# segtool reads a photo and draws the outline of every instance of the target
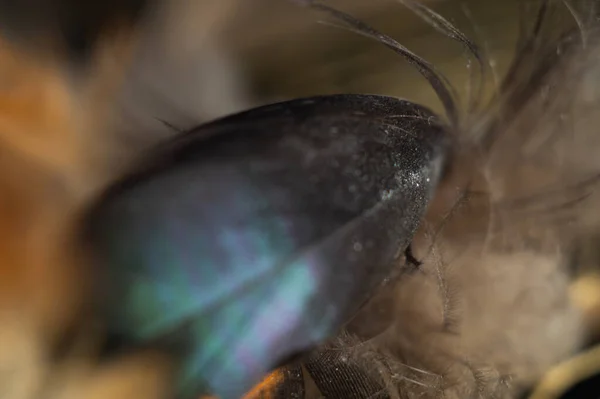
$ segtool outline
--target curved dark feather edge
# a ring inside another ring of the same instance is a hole
[[[565,56],[565,52],[576,52],[588,45],[589,33],[593,26],[597,1],[591,0],[584,2],[590,12],[587,19],[580,18],[571,3],[563,2],[577,24],[580,40],[573,40],[572,30],[563,31],[555,39],[547,32],[551,13],[556,6],[552,0],[541,0],[533,25],[529,29],[526,19],[522,20],[519,43],[514,59],[498,90],[489,103],[478,109],[482,122],[465,133],[470,141],[485,153],[490,152],[506,126],[537,93]],[[399,364],[380,348],[368,348],[370,344],[344,333],[316,352],[306,363],[309,373],[322,393],[327,393],[328,397],[337,398],[342,391],[345,398],[352,399],[403,397],[397,390],[397,377],[411,382],[410,374],[428,373],[424,370],[412,369],[398,360]],[[429,82],[443,104],[452,127],[457,130],[461,130],[461,118],[452,86],[432,65],[394,40],[347,14],[313,0],[291,0],[297,3],[326,13],[345,24],[348,29],[378,41],[401,55],[416,68]],[[412,0],[398,0],[438,31],[463,45],[478,62],[483,81],[485,65],[484,60],[477,46],[445,19],[424,5]],[[509,385],[510,376],[496,376],[495,371],[461,360],[473,375],[476,397],[494,398],[502,396],[501,389]],[[456,300],[454,292],[458,289],[444,277],[444,273],[440,273],[439,282],[448,309],[444,309],[444,323],[445,333],[455,334],[460,320],[453,307]],[[591,187],[597,184],[599,175],[578,182],[572,186],[556,190],[561,193],[576,191],[576,196],[562,199],[563,208],[573,206],[589,196]],[[507,202],[503,207],[527,208],[540,202],[541,197],[552,200],[552,193],[545,192]],[[443,396],[443,373],[431,375],[431,387],[439,386],[439,397]],[[469,198],[466,191],[452,207],[451,212]],[[411,373],[399,375],[398,366],[410,369]],[[496,386],[491,393],[485,389],[494,379]],[[414,260],[410,248],[406,255],[408,261]],[[332,392],[340,383],[345,389]],[[562,206],[554,201],[553,211]],[[440,258],[438,269],[445,263]],[[477,130],[484,133],[473,134]]]
[[[479,79],[474,79],[475,75],[470,76],[470,80],[476,82],[476,88],[470,87],[468,107],[467,112],[472,112],[477,109],[477,105],[483,101],[483,83],[485,83],[487,67],[491,65],[486,62],[483,52],[477,44],[441,15],[417,1],[413,0],[396,0],[412,11],[415,14],[425,21],[442,34],[462,45],[467,52],[467,59],[474,58],[477,64],[477,70]]]
[[[405,60],[413,65],[428,81],[442,103],[452,126],[456,128],[459,126],[459,111],[453,88],[445,77],[436,70],[434,66],[405,47],[391,37],[380,32],[361,21],[348,14],[314,0],[291,0],[294,2],[328,14],[340,22],[344,23],[348,29],[364,36],[374,39],[402,56]],[[446,21],[439,17],[436,19],[431,16],[438,15],[431,12],[428,16],[437,23],[434,26],[441,30],[446,29],[449,23],[444,24],[439,21]],[[451,37],[464,37],[463,36],[448,36]]]

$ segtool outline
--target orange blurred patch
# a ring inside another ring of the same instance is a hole
[[[41,168],[52,170],[66,180],[73,180],[78,184],[85,180],[96,179],[93,169],[99,165],[93,162],[106,156],[107,126],[117,93],[121,86],[137,42],[137,31],[127,26],[110,31],[98,45],[87,68],[81,73],[75,72],[58,53],[54,56],[32,54],[0,38],[0,145],[39,163]],[[84,184],[95,184],[92,180]]]
[[[10,386],[3,382],[0,387],[9,399],[38,388],[50,370],[48,358],[53,346],[80,313],[87,280],[82,272],[82,259],[71,241],[73,223],[90,187],[96,187],[89,161],[93,134],[103,127],[98,124],[98,115],[111,106],[112,94],[120,84],[119,77],[124,73],[124,63],[108,61],[108,51],[126,54],[121,49],[130,47],[130,43],[108,42],[106,48],[99,48],[98,57],[107,61],[95,64],[91,76],[80,79],[81,85],[77,84],[59,59],[27,53],[0,38],[0,328],[0,381],[10,380]],[[11,370],[14,376],[7,380],[2,370]]]
[[[276,399],[276,390],[278,386],[282,384],[285,380],[285,375],[282,369],[278,369],[273,372],[267,376],[259,383],[246,394],[242,399]],[[198,399],[220,399],[215,396],[202,396]]]
[[[285,379],[285,375],[282,369],[278,369],[267,376],[258,384],[247,393],[242,399],[276,399],[276,389],[279,385],[283,383]],[[218,399],[217,397],[213,396],[202,396],[198,399]]]
[[[0,321],[7,313],[28,314],[40,327],[56,329],[72,315],[82,291],[82,275],[78,275],[76,264],[80,261],[69,241],[73,221],[89,191],[101,183],[94,176],[93,152],[99,146],[93,144],[97,134],[104,128],[101,122],[112,105],[112,101],[124,75],[127,57],[132,52],[133,36],[131,30],[124,29],[122,34],[111,35],[98,49],[95,56],[98,60],[85,76],[76,80],[59,56],[40,56],[23,50],[0,38]]]
[[[32,56],[7,43],[0,38],[0,137],[2,144],[21,154],[44,162],[45,166],[74,164],[76,154],[75,147],[78,141],[73,102],[66,80],[56,60],[48,60],[43,64],[35,61]]]
[[[278,369],[273,372],[266,377],[257,385],[249,392],[242,399],[276,399],[276,388],[280,385],[285,381],[285,375],[283,369]]]

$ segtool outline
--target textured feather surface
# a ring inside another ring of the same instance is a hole
[[[196,395],[202,388],[226,398],[238,398],[264,375],[289,357],[304,352],[331,336],[391,275],[394,268],[400,268],[399,255],[408,246],[439,180],[448,140],[446,129],[427,109],[391,97],[358,95],[338,95],[295,100],[261,107],[201,126],[157,147],[134,174],[112,187],[91,210],[86,226],[90,246],[98,261],[101,299],[109,299],[108,322],[115,333],[138,345],[165,339],[184,355],[182,396]]]

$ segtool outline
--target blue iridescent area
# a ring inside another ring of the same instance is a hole
[[[136,344],[163,346],[182,361],[178,388],[179,398],[194,399],[201,393],[213,393],[224,399],[237,399],[275,367],[293,355],[311,349],[336,332],[390,275],[391,267],[403,267],[398,256],[410,242],[436,185],[446,147],[444,129],[428,110],[408,102],[387,97],[355,95],[319,97],[262,107],[200,127],[156,149],[136,171],[110,189],[90,211],[87,236],[98,259],[99,299],[110,330]]]
[[[294,333],[293,329],[304,323],[315,326],[310,332],[310,341],[320,341],[332,332],[327,322],[327,308],[313,315],[314,321],[306,320],[304,312],[319,284],[319,257],[302,257],[294,260],[294,227],[289,220],[267,212],[258,220],[246,220],[270,206],[261,195],[224,168],[205,178],[210,191],[195,183],[193,177],[186,173],[163,180],[158,177],[138,192],[139,200],[112,203],[117,224],[122,211],[127,220],[135,219],[137,223],[128,223],[110,235],[111,246],[115,248],[113,262],[126,266],[126,271],[118,276],[120,286],[126,287],[118,296],[122,303],[118,313],[121,320],[119,330],[140,340],[147,340],[169,333],[180,321],[192,318],[202,320],[189,326],[190,334],[198,338],[199,347],[188,348],[193,354],[185,364],[182,385],[198,385],[197,376],[202,375],[222,398],[240,397],[251,384],[270,370],[265,358],[273,356],[273,347],[290,347],[286,341]],[[216,204],[209,210],[194,205],[199,198]],[[203,229],[193,229],[193,223],[202,219]],[[231,195],[232,184],[236,187],[237,195]],[[177,192],[177,196],[163,196],[169,192]],[[160,203],[150,200],[158,197],[164,198]],[[223,219],[231,220],[233,224],[223,223]],[[241,381],[234,380],[237,375],[242,377]]]

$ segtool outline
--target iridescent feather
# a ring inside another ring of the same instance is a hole
[[[194,398],[200,393],[216,394],[223,399],[238,399],[268,372],[330,338],[391,275],[395,266],[405,272],[413,269],[402,265],[401,255],[409,245],[436,187],[448,148],[448,128],[427,109],[403,100],[373,95],[336,95],[295,100],[254,109],[196,128],[155,149],[135,171],[108,190],[92,208],[86,225],[87,237],[98,260],[100,303],[108,315],[110,332],[130,345],[162,344],[182,361],[179,397]]]

